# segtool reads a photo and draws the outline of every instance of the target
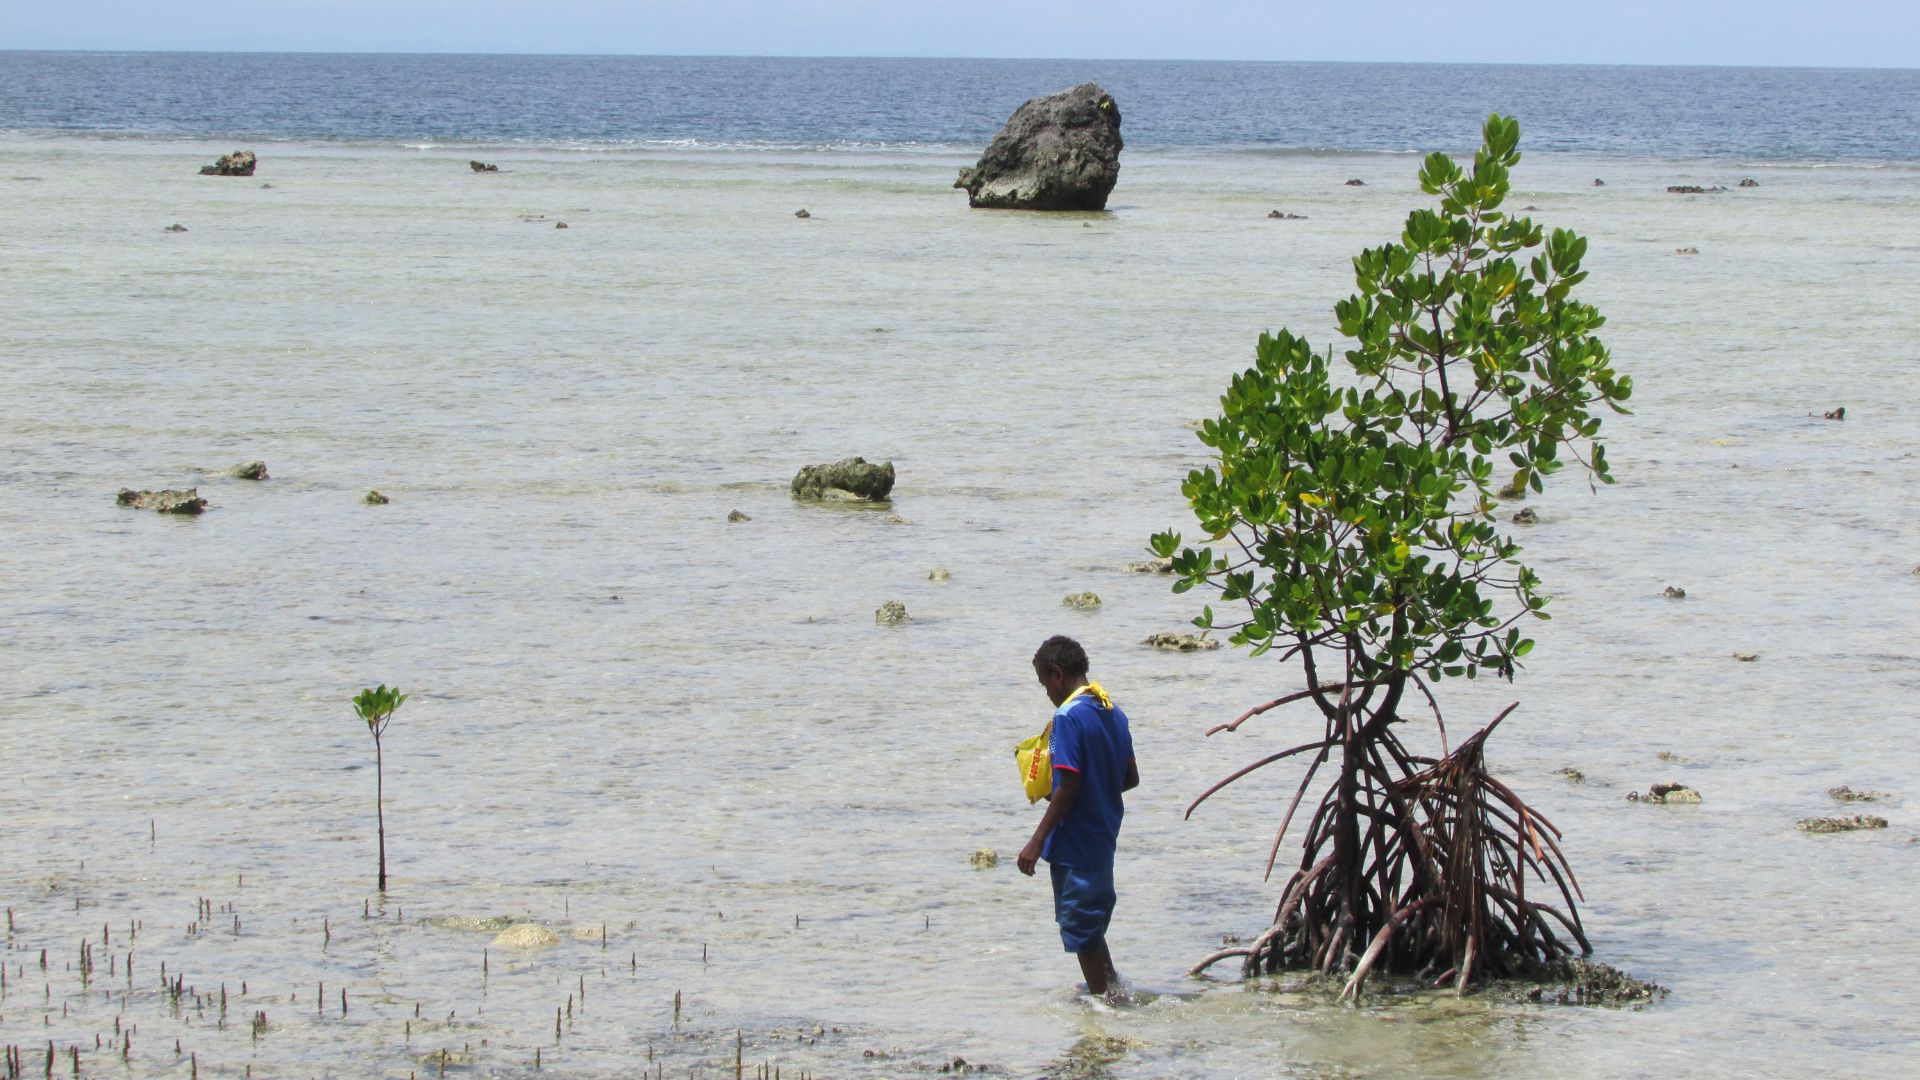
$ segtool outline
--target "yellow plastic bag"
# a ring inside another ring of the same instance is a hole
[[[1050,737],[1052,722],[1050,718],[1042,732],[1019,743],[1015,749],[1016,761],[1020,771],[1025,792],[1030,804],[1050,795],[1052,786],[1052,770]]]
[[[1016,762],[1020,772],[1025,792],[1031,804],[1050,795],[1052,788],[1052,763],[1050,738],[1052,723],[1051,717],[1041,733],[1020,742],[1015,749]],[[1088,684],[1075,690],[1058,708],[1064,708],[1082,694],[1092,694],[1103,708],[1112,709],[1112,699],[1098,683],[1090,680]]]

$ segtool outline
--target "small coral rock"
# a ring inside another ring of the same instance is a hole
[[[228,470],[228,475],[233,478],[254,481],[263,481],[269,479],[267,467],[264,461],[255,460],[237,464]]]
[[[1672,585],[1667,585],[1662,594],[1669,599],[1685,599],[1687,594],[1684,588]]]
[[[1830,833],[1884,829],[1888,827],[1886,818],[1870,815],[1855,815],[1848,817],[1810,818],[1800,820],[1795,826],[1797,830],[1810,833]]]
[[[726,520],[731,523],[745,522],[751,520],[750,516],[742,511],[736,509],[729,512]]]
[[[903,602],[895,600],[889,600],[876,610],[875,619],[878,624],[885,625],[900,625],[912,620]]]
[[[1157,633],[1143,640],[1141,644],[1163,650],[1187,652],[1219,649],[1221,645],[1220,641],[1207,636],[1181,633]]]
[[[494,948],[524,950],[541,948],[559,943],[559,937],[552,930],[535,923],[520,923],[508,927],[491,940],[490,946]]]
[[[795,498],[822,500],[882,501],[888,498],[895,481],[895,469],[891,462],[873,464],[857,456],[829,464],[803,466],[791,482],[791,492]]]
[[[391,499],[380,492],[376,490],[369,490],[361,501],[368,505],[385,505],[390,503]]]
[[[976,850],[971,857],[971,865],[977,869],[988,869],[997,866],[999,859],[997,851],[992,848],[982,848]]]
[[[945,582],[950,581],[952,576],[949,570],[943,567],[935,567],[927,574],[927,580],[935,582]]]
[[[1067,594],[1063,599],[1062,604],[1067,607],[1084,610],[1095,609],[1101,607],[1101,599],[1096,593],[1089,591]]]
[[[1655,783],[1647,793],[1630,792],[1627,797],[1628,801],[1663,804],[1699,803],[1703,801],[1702,795],[1696,790],[1678,783]]]
[[[1512,523],[1529,525],[1537,523],[1539,519],[1536,511],[1530,507],[1522,509],[1514,514],[1511,519]]]
[[[237,150],[230,154],[220,157],[214,165],[205,166],[200,169],[200,175],[210,175],[244,177],[253,175],[257,161],[254,152],[243,150]]]
[[[1876,791],[1865,791],[1855,790],[1845,785],[1828,789],[1828,795],[1835,800],[1843,802],[1872,802],[1879,801],[1888,797],[1887,793]]]
[[[1158,558],[1148,561],[1131,563],[1124,567],[1125,572],[1131,574],[1169,574],[1173,572],[1172,562],[1171,558]],[[1920,573],[1920,568],[1915,571]]]
[[[121,489],[116,496],[117,504],[143,510],[152,510],[161,514],[196,515],[203,513],[207,506],[207,501],[197,495],[197,488],[182,489],[145,490]]]

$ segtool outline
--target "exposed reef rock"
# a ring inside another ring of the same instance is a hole
[[[1142,644],[1158,649],[1184,652],[1212,650],[1221,648],[1221,641],[1207,636],[1181,633],[1156,633],[1143,640]]]
[[[253,176],[257,162],[256,156],[252,151],[237,150],[230,154],[220,157],[215,164],[202,167],[198,174],[203,175],[247,177]]]
[[[486,163],[476,160],[470,160],[469,165],[472,172],[477,173],[496,173],[499,171],[497,165]]]
[[[1630,792],[1626,797],[1628,801],[1658,804],[1670,804],[1699,803],[1703,801],[1702,795],[1696,790],[1678,783],[1657,783],[1652,785],[1648,793]]]
[[[1062,604],[1067,607],[1084,610],[1098,609],[1101,605],[1101,599],[1096,593],[1088,591],[1068,594],[1063,598]]]
[[[1095,83],[1086,83],[1052,95],[1030,99],[1018,108],[972,169],[962,169],[953,187],[967,190],[971,207],[1003,209],[1101,211],[1117,181],[1122,140],[1120,111],[1112,98]]]
[[[900,625],[912,620],[904,604],[897,600],[889,600],[875,611],[875,622],[881,625]]]
[[[162,514],[197,515],[203,513],[207,506],[207,501],[197,495],[197,488],[182,489],[145,490],[121,489],[116,496],[117,505],[143,510],[152,510]]]
[[[233,478],[254,481],[262,481],[270,479],[265,461],[253,460],[234,465],[228,471],[227,475]]]
[[[891,461],[873,465],[857,455],[831,464],[803,466],[792,480],[791,491],[796,498],[834,501],[862,501],[879,502],[887,499],[895,481],[895,471]]]

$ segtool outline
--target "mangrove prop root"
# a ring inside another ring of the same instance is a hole
[[[1192,969],[1196,975],[1224,959],[1239,958],[1246,977],[1287,969],[1349,973],[1341,997],[1355,997],[1371,972],[1404,974],[1444,972],[1437,982],[1463,992],[1477,978],[1538,976],[1564,957],[1592,953],[1577,911],[1578,884],[1559,844],[1560,831],[1486,771],[1483,752],[1486,739],[1515,706],[1437,759],[1411,755],[1391,727],[1344,699],[1328,718],[1324,738],[1260,760],[1208,790],[1194,806],[1245,775],[1292,755],[1319,749],[1284,816],[1290,822],[1313,776],[1325,762],[1338,770],[1307,825],[1299,867],[1288,880],[1272,924],[1247,945],[1215,951]],[[1529,881],[1549,889],[1550,904],[1528,894]],[[1347,693],[1370,687],[1349,683]],[[1288,826],[1282,824],[1273,855]]]

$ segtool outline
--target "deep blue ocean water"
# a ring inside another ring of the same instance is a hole
[[[1130,148],[1270,148],[1281,151],[1426,151],[1439,142],[1460,144],[1492,110],[1521,116],[1530,150],[1661,158],[1729,158],[1762,161],[1920,161],[1920,70],[931,59],[0,52],[0,131],[94,135],[618,148],[949,148],[980,145],[1024,99],[1091,79],[1118,99]]]

